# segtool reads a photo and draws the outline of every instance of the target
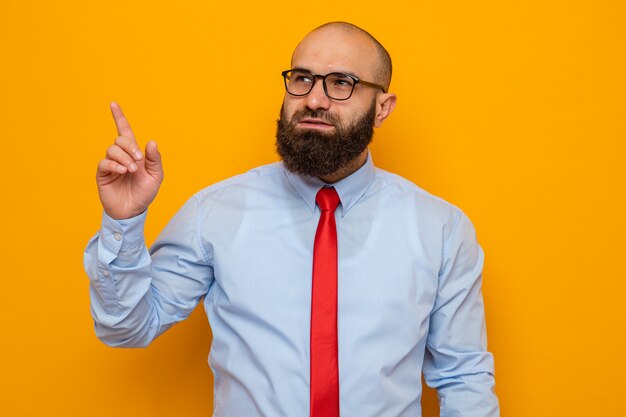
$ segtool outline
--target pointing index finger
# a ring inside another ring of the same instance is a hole
[[[110,105],[111,111],[116,125],[117,131],[119,136],[125,136],[134,139],[134,135],[129,123],[124,114],[120,106],[117,102],[111,102]]]

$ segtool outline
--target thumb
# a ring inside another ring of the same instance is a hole
[[[156,141],[151,140],[146,144],[145,153],[145,166],[147,171],[154,175],[155,174],[162,176],[163,171],[160,152],[158,150]]]

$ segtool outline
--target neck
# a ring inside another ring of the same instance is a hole
[[[319,178],[325,182],[331,184],[339,181],[347,177],[362,167],[365,163],[367,159],[368,150],[366,148],[362,153],[343,167],[331,174]]]

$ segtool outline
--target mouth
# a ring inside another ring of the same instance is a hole
[[[334,125],[331,124],[321,119],[317,118],[304,118],[298,122],[297,127],[306,129],[325,130],[329,130],[334,129]]]

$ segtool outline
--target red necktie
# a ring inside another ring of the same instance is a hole
[[[311,310],[310,383],[310,417],[339,417],[339,382],[338,359],[337,322],[337,236],[334,212],[340,202],[339,196],[333,187],[320,189],[316,197],[316,201],[321,210],[321,214],[316,233],[314,247]]]

